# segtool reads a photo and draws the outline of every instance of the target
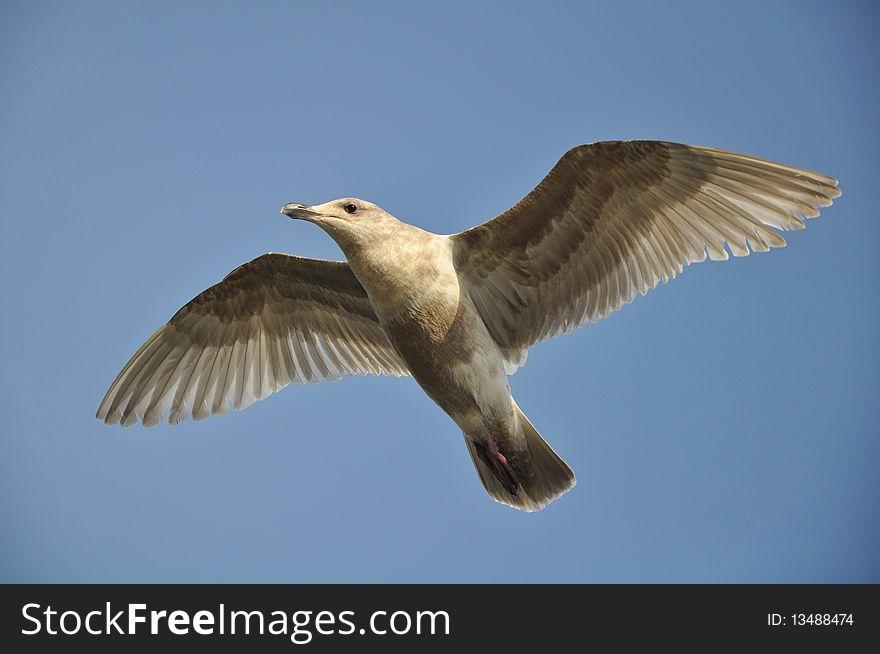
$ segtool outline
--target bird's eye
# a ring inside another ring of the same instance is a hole
[[[350,214],[354,214],[357,210],[357,206],[355,204],[351,203],[347,203],[344,207],[345,211]]]

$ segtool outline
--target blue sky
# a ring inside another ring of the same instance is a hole
[[[879,14],[870,2],[579,3],[5,2],[0,10],[0,216],[0,300],[5,308],[0,330],[0,521],[0,581],[568,582],[880,582],[877,290],[878,52]],[[520,406],[578,474],[578,487],[541,513],[527,515],[490,502],[477,479],[456,426],[409,379],[361,378],[288,389],[240,413],[169,427],[118,429],[93,419],[99,399],[130,354],[182,304],[244,261],[271,250],[336,259],[340,250],[319,228],[279,217],[284,201],[315,203],[350,194],[374,201],[402,219],[443,234],[458,231],[502,212],[534,186],[567,148],[585,141],[656,138],[728,148],[838,176],[845,195],[805,231],[788,234],[789,248],[727,262],[700,264],[598,324],[535,348],[511,384]]]

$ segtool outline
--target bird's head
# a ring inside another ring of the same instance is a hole
[[[316,224],[329,234],[347,253],[352,249],[359,248],[375,244],[394,232],[400,225],[399,221],[380,207],[370,202],[356,198],[341,198],[317,205],[307,205],[296,203],[285,204],[281,209],[281,213],[291,218],[305,220]]]

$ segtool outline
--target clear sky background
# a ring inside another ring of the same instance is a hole
[[[274,582],[880,582],[880,486],[877,215],[880,13],[873,2],[638,3],[4,2],[0,8],[0,286],[3,314],[0,324],[0,580],[40,582],[262,581]],[[316,203],[348,194],[373,200],[401,219],[440,233],[456,232],[499,214],[530,190],[569,147],[592,140],[654,138],[725,147],[838,176],[845,195],[804,231],[788,234],[789,248],[722,263],[701,263],[606,320],[532,349],[527,366],[510,380],[518,403],[579,476],[577,488],[542,512],[528,515],[491,502],[481,487],[455,424],[409,379],[361,378],[288,389],[242,412],[169,427],[119,429],[94,420],[96,406],[119,369],[148,336],[184,303],[241,263],[270,250],[336,259],[342,253],[318,227],[277,215],[284,201]]]

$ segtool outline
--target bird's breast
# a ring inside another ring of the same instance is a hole
[[[363,285],[380,320],[423,318],[438,326],[446,317],[451,306],[453,310],[460,296],[459,280],[452,261],[451,244],[449,238],[418,230],[413,233],[406,232],[398,239],[386,239],[360,251],[348,259],[352,269]]]
[[[472,332],[475,324],[457,294],[449,293],[435,293],[428,296],[414,298],[400,306],[393,312],[380,316],[380,321],[385,327],[395,345],[406,358],[426,358],[430,359],[457,354],[457,350],[465,345],[473,336]]]

